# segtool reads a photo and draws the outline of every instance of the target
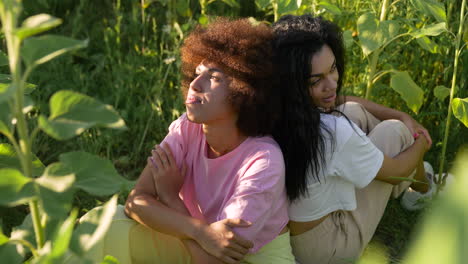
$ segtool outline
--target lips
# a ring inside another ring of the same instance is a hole
[[[190,95],[188,96],[187,97],[185,103],[186,104],[199,104],[201,103],[201,99],[195,96],[191,95]]]
[[[333,95],[326,97],[322,99],[323,101],[329,103],[334,102],[336,98],[336,94],[333,94]]]

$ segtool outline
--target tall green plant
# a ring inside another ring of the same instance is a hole
[[[459,58],[463,50],[466,46],[468,42],[468,38],[467,33],[463,31],[463,28],[468,15],[468,12],[465,13],[466,4],[466,0],[463,0],[461,5],[459,25],[458,31],[455,40],[454,62],[450,93],[447,117],[443,141],[442,142],[442,150],[440,158],[439,171],[439,178],[436,180],[439,185],[444,183],[445,177],[443,177],[445,159],[445,155],[447,146],[450,124],[451,126],[451,121],[452,111],[455,116],[468,128],[468,98],[460,99],[462,98],[454,98],[455,90],[456,92],[457,77]],[[465,33],[465,42],[462,46],[461,44]]]
[[[429,49],[427,42],[431,40],[427,36],[437,36],[446,31],[446,20],[445,11],[442,4],[434,0],[427,1],[417,0],[412,1],[415,6],[428,13],[437,15],[438,23],[428,25],[418,28],[414,25],[410,24],[406,32],[400,32],[403,28],[401,25],[404,21],[398,17],[392,20],[387,19],[389,11],[393,4],[390,0],[384,0],[381,5],[379,20],[376,13],[368,12],[360,16],[357,22],[360,43],[363,53],[368,58],[368,74],[365,97],[369,99],[371,97],[373,85],[387,74],[392,74],[390,86],[401,95],[410,109],[417,113],[423,102],[423,91],[413,80],[408,72],[404,71],[398,71],[394,69],[389,69],[378,71],[379,60],[384,49],[390,44],[403,37],[409,37],[411,40],[416,39],[423,48]]]
[[[0,65],[9,65],[10,74],[0,74],[0,131],[11,143],[0,143],[0,205],[11,207],[28,203],[30,212],[21,226],[16,228],[8,238],[0,231],[0,259],[6,263],[21,263],[27,252],[33,254],[30,263],[60,263],[66,253],[82,258],[107,228],[116,206],[116,197],[112,198],[104,208],[103,218],[98,222],[72,232],[77,215],[76,209],[70,214],[73,194],[78,188],[94,195],[109,195],[119,191],[126,182],[116,171],[109,161],[88,153],[79,151],[61,154],[58,162],[45,166],[33,153],[32,148],[35,137],[41,131],[58,140],[65,140],[80,134],[88,128],[99,126],[120,129],[126,128],[124,122],[112,107],[80,93],[64,90],[56,92],[50,99],[50,115],[47,117],[34,111],[34,103],[28,95],[35,86],[26,82],[32,71],[37,67],[61,55],[87,46],[87,42],[56,35],[47,35],[43,33],[61,24],[61,20],[46,14],[40,14],[26,18],[19,27],[18,20],[22,9],[21,0],[2,0],[0,4],[0,16],[8,52],[0,54]],[[90,236],[94,239],[86,241],[82,238]]]

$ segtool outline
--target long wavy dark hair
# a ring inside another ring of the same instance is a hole
[[[337,95],[341,89],[344,73],[345,57],[341,29],[335,24],[320,17],[313,17],[309,15],[296,16],[286,15],[272,25],[275,36],[276,61],[279,65],[282,102],[282,116],[273,135],[275,139],[279,144],[283,152],[286,168],[286,186],[288,198],[292,202],[302,196],[307,194],[308,176],[311,172],[315,180],[320,181],[319,173],[325,164],[325,146],[324,133],[332,134],[320,120],[320,114],[324,112],[314,104],[309,93],[310,77],[312,70],[311,61],[313,56],[322,49],[324,45],[328,45],[333,52],[336,60],[336,65],[339,75]]]

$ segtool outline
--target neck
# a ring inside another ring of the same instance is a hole
[[[216,158],[221,156],[233,150],[243,142],[247,137],[241,133],[235,123],[216,124],[216,125],[203,124],[203,131],[205,135],[206,140],[208,144],[208,158]]]

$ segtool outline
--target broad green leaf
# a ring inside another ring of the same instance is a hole
[[[353,44],[354,42],[352,34],[352,32],[351,30],[347,30],[343,32],[343,40],[346,48],[350,48]]]
[[[411,1],[416,8],[417,9],[421,11],[427,15],[431,15],[439,22],[447,22],[445,8],[444,4],[436,0],[411,0]]]
[[[267,8],[267,7],[271,5],[271,4],[270,0],[255,0],[256,5],[262,10]]]
[[[112,106],[104,104],[91,97],[72,91],[63,90],[54,94],[50,100],[50,110],[51,114],[48,120],[42,116],[39,117],[39,127],[48,134],[58,140],[65,140],[80,134],[90,127],[97,126],[118,129],[125,129],[125,123],[119,116]]]
[[[281,15],[295,11],[299,8],[301,4],[301,0],[277,0],[278,4],[278,13]]]
[[[120,263],[115,257],[107,255],[104,259],[100,264],[120,264]]]
[[[21,225],[19,226],[14,227],[11,233],[11,239],[22,240],[28,241],[32,245],[36,248],[36,243],[34,230],[32,221],[31,214],[28,214],[24,219]],[[29,248],[22,245],[17,245],[18,253],[23,256],[30,252]]]
[[[391,79],[391,86],[394,90],[398,92],[405,101],[407,105],[413,112],[418,113],[419,109],[422,106],[424,94],[422,90],[412,79],[406,71],[404,72],[399,72],[393,75]]]
[[[419,45],[424,49],[432,53],[438,53],[439,51],[439,46],[428,38],[427,36],[422,36],[424,37],[417,38],[416,40]]]
[[[87,46],[88,42],[87,40],[83,41],[61,36],[51,35],[45,35],[38,37],[33,37],[25,39],[24,43],[21,50],[21,54],[23,59],[28,66],[31,67],[44,63],[52,59],[68,52],[83,48]]]
[[[9,241],[9,238],[5,235],[3,233],[2,227],[0,224],[0,246],[4,244]]]
[[[0,66],[4,66],[9,65],[9,62],[8,55],[2,51],[0,51]]]
[[[16,30],[15,34],[21,39],[24,39],[31,36],[41,33],[57,26],[61,24],[62,20],[54,17],[47,14],[39,14],[26,18],[20,28]]]
[[[12,145],[5,143],[0,143],[0,168],[14,168],[18,170],[22,170],[21,164]],[[44,166],[42,162],[33,154],[32,159],[32,172],[33,176],[38,176],[42,174],[44,170]]]
[[[10,207],[19,205],[29,201],[35,198],[35,192],[33,186],[34,183],[28,178],[22,175],[21,172],[15,169],[11,169],[0,169],[0,205]]]
[[[454,98],[452,102],[452,111],[455,117],[461,121],[467,128],[468,126],[468,98],[460,99],[462,98]]]
[[[413,32],[411,32],[411,35],[415,38],[419,38],[423,36],[437,36],[441,34],[442,33],[447,31],[446,24],[445,22],[441,22],[441,23],[431,25],[417,30]]]
[[[190,5],[189,0],[180,0],[175,2],[176,10],[179,15],[186,17],[191,17],[192,13],[190,7]]]
[[[380,48],[381,46],[389,41],[398,34],[399,29],[399,25],[397,21],[389,20],[379,22],[373,13],[365,13],[358,18],[357,25],[358,33],[364,55],[368,55],[374,51]]]
[[[65,263],[63,259],[64,255],[67,251],[73,232],[73,228],[78,214],[78,210],[73,210],[68,218],[61,224],[57,230],[51,243],[51,248],[50,253],[44,254],[42,259],[37,263]]]
[[[450,95],[450,89],[444,86],[436,86],[434,90],[434,96],[439,99],[439,100],[444,101],[445,98]]]
[[[117,192],[126,184],[127,180],[120,176],[110,161],[106,159],[84,152],[71,152],[59,155],[59,159],[63,166],[65,167],[75,174],[76,180],[74,186],[87,192],[94,195],[109,195]]]
[[[318,4],[318,5],[326,10],[331,13],[335,15],[341,15],[342,13],[341,9],[337,6],[327,1],[320,1]]]
[[[60,218],[70,211],[72,204],[73,193],[71,189],[75,180],[75,175],[64,165],[60,163],[53,163],[47,167],[42,176],[35,180],[39,187],[40,204],[48,215],[54,217]]]
[[[17,252],[16,247],[17,249],[16,244],[10,243],[6,243],[2,245],[0,245],[0,259],[2,263],[15,264],[19,264],[23,263],[23,257]]]
[[[13,95],[16,89],[16,87],[10,83],[0,83],[0,102],[3,102],[11,98]]]
[[[80,218],[80,223],[74,232],[70,246],[70,249],[75,253],[80,256],[85,256],[87,251],[94,247],[105,235],[111,225],[112,221],[117,209],[117,200],[118,196],[114,195],[103,207],[98,207],[93,209],[86,214]]]

